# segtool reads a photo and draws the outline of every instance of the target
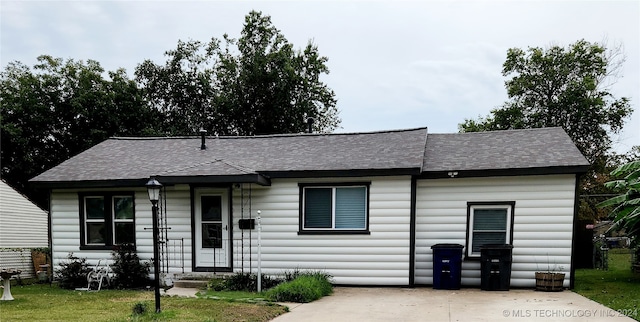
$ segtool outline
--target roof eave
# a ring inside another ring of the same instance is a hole
[[[542,167],[520,168],[496,169],[484,169],[462,170],[450,169],[452,170],[424,171],[420,176],[420,178],[430,179],[445,178],[449,178],[453,177],[458,178],[483,177],[510,176],[544,175],[563,174],[579,174],[586,173],[590,166],[588,165],[576,165],[574,166],[556,166]]]
[[[310,170],[288,171],[260,171],[260,173],[272,178],[309,178],[332,177],[354,177],[377,176],[389,176],[420,175],[420,167],[415,167],[413,168],[400,168],[378,169],[356,169],[334,170]]]
[[[253,183],[264,186],[270,186],[271,182],[269,178],[259,174],[245,174],[241,175],[205,176],[149,176],[154,178],[164,185],[189,184],[222,184],[245,183]],[[29,181],[34,187],[44,189],[73,189],[96,188],[121,188],[144,187],[150,178],[141,178],[139,179],[94,180],[62,181]]]
[[[271,180],[266,176],[259,174],[244,174],[242,175],[223,175],[201,176],[152,176],[162,184],[218,184],[241,183],[254,183],[263,186],[271,186]]]
[[[149,178],[144,179],[126,179],[104,180],[98,180],[56,181],[45,181],[31,180],[30,184],[36,188],[45,189],[68,189],[91,188],[110,188],[133,187],[144,187]]]

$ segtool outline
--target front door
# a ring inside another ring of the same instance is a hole
[[[224,189],[196,189],[195,194],[195,261],[196,268],[209,270],[219,268],[230,268],[230,247],[229,221],[228,190]]]

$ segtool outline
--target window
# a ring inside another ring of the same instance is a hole
[[[81,241],[81,246],[88,248],[102,248],[125,243],[135,243],[134,200],[133,194],[123,193],[112,194],[80,194],[80,201]]]
[[[201,210],[202,246],[204,248],[222,248],[222,195],[201,195]]]
[[[300,228],[301,233],[307,232],[326,233],[336,232],[341,233],[366,233],[368,229],[368,197],[369,183],[343,183],[345,184],[323,185],[301,185]]]
[[[498,202],[494,203],[467,203],[468,218],[467,229],[467,242],[466,253],[467,257],[480,257],[480,246],[488,244],[512,244],[512,238],[513,209],[516,202]]]

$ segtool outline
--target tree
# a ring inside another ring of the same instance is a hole
[[[623,177],[606,183],[605,186],[616,191],[623,191],[619,195],[604,201],[597,206],[602,207],[615,206],[611,214],[614,219],[614,225],[611,229],[625,229],[626,233],[637,243],[640,235],[640,160],[636,160],[622,165],[610,173],[614,177]]]
[[[123,69],[108,73],[109,79],[103,77],[104,71],[98,62],[91,60],[86,62],[70,60],[65,61],[49,56],[39,56],[36,65],[31,68],[19,62],[11,62],[0,74],[0,112],[2,177],[19,191],[31,197],[37,202],[42,204],[43,200],[35,196],[34,191],[27,186],[27,180],[111,136],[139,135],[153,133],[153,128],[149,127],[158,116],[154,111],[148,108],[135,82],[129,79]]]
[[[582,219],[597,219],[606,215],[603,210],[596,206],[599,196],[606,195],[612,192],[602,184],[610,179],[609,172],[617,165],[608,153],[612,142],[611,136],[618,133],[632,113],[628,98],[615,99],[610,91],[610,86],[615,80],[624,61],[620,48],[608,51],[604,45],[580,40],[566,48],[555,46],[544,49],[538,47],[530,48],[526,51],[518,48],[509,48],[502,72],[503,76],[510,78],[505,81],[509,99],[502,107],[492,110],[488,116],[477,120],[467,119],[459,127],[460,131],[464,132],[549,127],[562,127],[591,164],[589,172],[581,178],[580,187],[581,197],[579,214]]]
[[[619,50],[607,51],[603,45],[580,40],[566,48],[555,46],[545,49],[534,47],[525,51],[518,48],[509,48],[502,72],[503,76],[512,77],[505,82],[509,99],[502,107],[492,110],[489,116],[475,120],[467,120],[458,126],[461,132],[546,127],[559,126],[565,130],[579,149],[592,164],[604,156],[611,146],[611,134],[617,134],[633,111],[627,98],[614,99],[608,87],[615,79],[624,60]]]
[[[340,122],[337,113],[335,94],[320,80],[320,76],[329,72],[326,64],[327,58],[319,55],[317,47],[310,42],[303,50],[296,50],[272,23],[269,16],[263,16],[261,12],[252,11],[246,17],[241,37],[237,40],[224,35],[223,42],[214,38],[206,44],[198,41],[178,42],[177,48],[164,53],[169,57],[164,65],[158,65],[148,60],[139,65],[136,70],[137,81],[145,88],[146,96],[154,106],[166,113],[165,133],[170,134],[192,134],[202,128],[219,135],[247,135],[303,132],[306,128],[306,117],[315,118],[314,127],[315,131],[328,132],[334,130]]]

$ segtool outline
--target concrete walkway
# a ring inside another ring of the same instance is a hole
[[[613,321],[621,322],[635,321],[622,314],[570,291],[556,292],[537,292],[533,290],[516,289],[505,292],[489,292],[476,289],[448,290],[434,290],[430,288],[367,288],[335,287],[334,294],[314,302],[290,307],[290,312],[275,318],[272,322],[307,321],[329,321],[333,322],[348,321],[503,321]]]
[[[635,321],[623,314],[626,312],[618,312],[570,291],[556,292],[538,292],[528,289],[514,289],[504,292],[489,292],[471,288],[459,290],[435,290],[431,288],[405,288],[335,287],[333,294],[311,303],[278,303],[289,307],[290,312],[275,318],[272,322],[323,321],[337,322],[370,321],[525,321],[603,321],[630,322]],[[174,287],[161,294],[171,296],[196,297],[197,289]]]

